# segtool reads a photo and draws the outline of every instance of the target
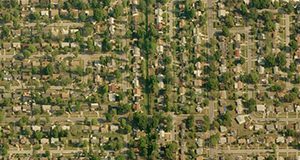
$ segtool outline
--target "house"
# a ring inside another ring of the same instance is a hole
[[[238,140],[238,144],[246,144],[246,142],[247,142],[245,138],[241,138],[239,139]]]
[[[119,126],[117,125],[111,124],[110,127],[110,131],[112,132],[116,132],[119,128]]]
[[[41,16],[44,16],[49,17],[49,11],[47,10],[41,10],[40,12]]]
[[[294,108],[295,106],[295,111],[298,112],[300,112],[300,105],[295,105]]]
[[[285,143],[285,137],[281,136],[279,136],[278,138],[277,136],[276,143],[283,143],[281,144]]]
[[[61,45],[60,43],[61,48],[63,48],[70,47],[70,43],[68,42],[61,42]]]
[[[19,42],[13,42],[12,45],[13,48],[17,49],[21,49],[21,43]]]
[[[53,5],[58,5],[59,0],[50,0],[50,3]]]
[[[49,112],[51,109],[51,105],[42,105],[42,110],[45,112]]]
[[[59,10],[57,9],[51,9],[50,11],[50,15],[53,20],[55,17],[55,16],[59,16]]]
[[[92,133],[98,133],[100,128],[99,126],[93,125],[92,125],[90,129],[94,132]]]
[[[264,126],[262,125],[257,124],[255,125],[254,126],[254,130],[256,131],[264,129]]]
[[[273,124],[269,124],[267,125],[266,126],[266,130],[270,132],[277,130],[275,129],[275,125]]]
[[[90,106],[91,110],[97,110],[95,109],[99,108],[99,103],[91,103]]]
[[[31,4],[38,4],[39,2],[39,0],[31,0]]]
[[[203,147],[204,141],[203,139],[199,138],[197,138],[196,143],[198,147]]]
[[[219,9],[218,12],[218,16],[221,17],[225,17],[229,12],[223,9]]]
[[[90,143],[93,144],[99,144],[100,142],[98,138],[97,137],[93,137],[90,139]]]
[[[236,120],[238,124],[242,124],[246,122],[245,117],[247,115],[238,115],[236,118]]]
[[[20,4],[23,6],[25,6],[29,4],[29,0],[20,0]]]
[[[291,105],[290,105],[286,107],[285,110],[287,112],[295,112],[295,108]]]
[[[173,137],[171,132],[166,132],[162,130],[160,130],[159,133],[160,139],[164,141],[172,141]]]
[[[266,108],[266,106],[261,104],[257,104],[259,105],[256,105],[256,110],[259,112],[265,112]]]
[[[139,88],[134,88],[133,93],[135,97],[140,97],[141,95],[141,89]]]
[[[196,150],[196,154],[199,155],[203,154],[203,148],[197,148]]]
[[[75,48],[79,46],[78,43],[75,42],[71,42],[70,45],[71,48]]]
[[[70,126],[63,125],[61,128],[63,130],[70,130]]]
[[[59,142],[59,138],[54,138],[52,137],[50,141],[51,141],[51,144],[55,144]]]
[[[220,126],[220,132],[224,133],[227,132],[227,127],[224,126]]]
[[[108,96],[109,101],[111,102],[115,102],[117,98],[116,94],[117,95],[118,94],[113,93],[109,93]]]
[[[265,157],[261,156],[257,156],[257,158],[255,159],[260,160],[265,160]]]
[[[220,137],[219,141],[219,145],[220,143],[222,145],[227,143],[227,138],[225,137]]]
[[[49,139],[47,138],[42,138],[40,141],[41,144],[49,144]]]
[[[69,33],[69,29],[62,28],[61,31],[62,34],[64,35],[68,35]]]
[[[236,110],[237,114],[242,114],[242,113],[244,109],[242,105],[242,100],[241,99],[237,99],[236,102],[236,106],[237,104]]]
[[[41,131],[41,126],[36,125],[32,125],[34,126],[31,126],[32,130],[36,132],[37,131]]]
[[[133,108],[135,111],[139,111],[141,108],[140,104],[139,103],[135,103],[134,105],[133,103]]]
[[[203,109],[202,107],[198,106],[196,108],[196,112],[201,113],[202,113]]]
[[[3,42],[2,46],[4,50],[5,49],[8,50],[12,48],[10,47],[12,47],[10,42]]]
[[[284,108],[279,106],[280,107],[276,107],[275,110],[276,113],[279,114],[284,112]]]
[[[13,106],[13,112],[20,112],[22,108],[20,107],[22,106]]]
[[[233,136],[227,136],[227,143],[230,144],[235,143],[236,142],[236,138]]]

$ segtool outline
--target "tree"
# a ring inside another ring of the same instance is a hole
[[[23,117],[16,122],[18,126],[22,127],[26,125],[27,125],[29,120],[28,121],[28,117]]]
[[[85,12],[83,12],[83,11],[79,13],[79,19],[81,22],[85,22],[87,20],[87,16]]]
[[[253,113],[251,112],[255,111],[256,103],[255,99],[251,98],[251,99],[245,101],[244,104],[245,108],[249,109],[246,111],[249,113]]]
[[[122,120],[121,118],[120,127],[121,125],[120,129],[121,127],[121,132],[125,134],[127,134],[131,132],[132,130],[132,126],[131,125],[127,123],[127,121],[123,118]]]
[[[135,112],[133,115],[133,117],[132,121],[133,127],[137,128],[141,130],[145,130],[147,129],[148,121],[147,115],[144,113],[139,112]]]
[[[218,120],[219,124],[222,125],[227,126],[231,126],[231,120],[232,118],[229,112],[225,112],[227,113],[220,115],[219,119]]]
[[[34,132],[33,136],[36,140],[40,141],[43,137],[43,133],[39,131],[35,131],[37,132]]]
[[[0,146],[0,155],[4,156],[7,155],[9,147],[6,143],[4,144],[5,143],[1,143]]]
[[[122,138],[120,137],[114,137],[110,138],[110,142],[109,140],[108,142],[105,146],[105,148],[109,150],[113,150],[116,151],[121,149],[122,147],[123,149],[124,143],[124,142]]]
[[[165,148],[165,158],[169,160],[171,160],[175,159],[175,155],[177,154],[175,154],[178,149],[178,144],[177,146],[176,142],[172,142],[168,144],[167,144]]]
[[[196,12],[195,8],[186,6],[185,9],[185,15],[187,19],[192,19],[196,16]]]
[[[163,5],[167,3],[168,3],[169,0],[158,0],[155,2],[161,3]]]
[[[113,17],[117,18],[121,16],[123,14],[123,10],[124,10],[122,5],[120,4],[118,5],[114,8],[113,13],[112,12]]]
[[[285,66],[287,62],[286,57],[284,53],[279,53],[276,58],[275,60],[277,65],[282,68],[283,67]]]
[[[271,0],[251,0],[249,6],[253,8],[261,9],[268,8],[271,6]]]
[[[44,154],[44,157],[50,157],[50,151],[48,150],[46,150]]]
[[[275,159],[274,155],[270,155],[265,159],[268,160],[275,160]]]
[[[242,16],[246,16],[247,14],[247,7],[243,2],[240,7],[240,10],[239,11]]]
[[[34,45],[30,44],[27,48],[27,50],[31,52],[32,53],[37,52],[37,49]]]
[[[92,33],[93,35],[94,30],[93,25],[89,23],[87,23],[84,25],[85,26],[81,28],[81,35],[86,37],[91,35]]]
[[[105,117],[108,122],[111,122],[113,118],[113,117],[112,113],[109,113],[109,112],[105,114]]]
[[[199,16],[198,22],[201,27],[203,27],[206,23],[207,19],[206,16]]]
[[[106,84],[101,86],[100,86],[98,90],[98,92],[102,95],[109,93],[108,92],[108,85]]]
[[[194,115],[189,115],[185,121],[186,125],[186,126],[189,130],[193,130],[195,126],[195,120]]]
[[[29,58],[32,54],[29,50],[25,49],[26,50],[23,50],[22,54],[23,52],[23,57],[25,58]]]
[[[105,6],[109,6],[111,1],[112,0],[103,0],[103,5]]]
[[[211,76],[209,76],[207,81],[204,85],[206,89],[210,91],[213,90],[217,90],[218,88],[218,82],[219,84],[217,77],[213,75]]]
[[[6,23],[10,22],[12,19],[12,17],[10,13],[4,13],[2,16],[2,20]]]
[[[94,9],[94,16],[93,16],[95,20],[99,22],[104,20],[105,16],[105,12],[104,9],[99,8],[95,8],[97,9]]]
[[[0,111],[0,122],[2,122],[5,116],[3,111]]]
[[[215,146],[218,144],[220,137],[220,136],[218,133],[213,135],[209,138],[209,141],[208,141],[210,145]]]
[[[285,14],[290,14],[294,11],[294,7],[292,3],[290,2],[286,4],[283,8],[283,10],[287,13]]]
[[[102,51],[105,52],[111,51],[112,47],[112,45],[109,41],[108,38],[104,38],[102,42]]]
[[[292,51],[293,51],[297,50],[298,46],[298,44],[296,40],[291,40],[289,45]]]
[[[128,113],[131,109],[131,106],[128,104],[124,104],[126,105],[122,105],[118,108],[117,113],[120,114],[124,114]]]
[[[130,148],[127,152],[128,159],[135,160],[136,158],[136,156],[133,150],[133,149]]]
[[[124,155],[120,155],[116,157],[116,160],[126,160],[125,156]]]
[[[274,21],[269,20],[265,22],[265,31],[270,32],[274,31],[275,29],[275,25]]]
[[[10,35],[10,30],[5,24],[2,28],[1,36],[3,39],[9,37]]]
[[[274,67],[276,64],[276,59],[274,55],[272,54],[270,54],[266,56],[265,59],[265,67],[269,67],[267,68]]]
[[[222,32],[223,36],[228,37],[230,34],[228,27],[224,26],[222,28]]]
[[[75,8],[81,10],[86,9],[87,8],[87,4],[85,3],[81,0],[74,0],[70,1],[71,5]]]
[[[225,22],[226,27],[230,28],[234,26],[234,20],[232,15],[227,15],[224,20]]]
[[[165,130],[166,131],[168,132],[172,130],[173,128],[173,119],[171,115],[169,115],[164,118],[165,120],[163,121],[166,121]]]
[[[210,121],[208,116],[206,115],[202,118],[204,118],[202,126],[202,131],[205,132],[210,129]]]
[[[278,92],[283,90],[285,88],[281,85],[277,84],[273,85],[268,89],[273,92]]]
[[[35,21],[40,19],[40,14],[37,12],[33,12],[35,13],[31,13],[29,16],[29,20],[31,21]]]
[[[258,82],[259,78],[259,76],[257,72],[252,72],[250,73],[245,75],[241,77],[242,81],[249,84],[256,84]]]
[[[50,63],[45,67],[43,68],[42,73],[45,75],[52,75],[54,72],[54,68],[52,64]]]

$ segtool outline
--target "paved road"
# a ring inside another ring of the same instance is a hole
[[[274,121],[289,122],[300,122],[300,118],[264,118],[251,117],[254,121],[265,122],[270,121]]]
[[[286,41],[285,39],[286,43],[286,46],[289,46],[290,40],[290,17],[287,13],[287,15],[285,15],[284,19],[285,17],[285,30],[286,38],[285,36]]]
[[[174,18],[175,20],[174,15],[174,1],[171,1],[167,4],[169,8],[168,11],[169,9],[169,30],[170,28],[169,35],[171,39],[172,39],[174,35],[174,28],[172,27],[176,27],[174,25]]]
[[[72,154],[80,152],[82,152],[82,150],[66,150],[62,149],[64,150],[49,150],[50,154]],[[32,154],[33,152],[33,150],[18,150],[12,149],[8,151],[8,154]],[[35,151],[35,153],[45,153],[45,151],[44,151],[38,150],[40,151]]]
[[[215,0],[207,0],[207,9],[208,7],[207,14],[207,29],[208,41],[209,41],[213,38],[215,31],[214,27],[213,26],[213,17],[214,19],[213,12],[213,6],[215,2]],[[208,50],[208,53],[210,53],[210,50]]]
[[[87,118],[92,119],[104,118],[105,117],[93,116],[89,114],[82,114],[83,116],[77,114],[70,116],[66,115],[55,117],[49,117],[51,123],[60,122],[81,122],[85,120],[85,117],[89,117]],[[183,120],[187,119],[190,114],[180,114],[182,115],[177,115],[173,116],[174,118],[174,123],[178,124],[182,123]],[[18,121],[21,117],[7,117],[0,123],[2,124],[11,123],[9,122],[14,122]],[[193,114],[195,118],[195,120],[200,120],[203,118],[204,114],[202,113],[196,113],[198,114]],[[126,115],[118,115],[117,118],[121,118],[128,117],[128,115],[124,114]],[[36,118],[35,117],[31,117],[30,116],[29,121],[35,121]],[[47,117],[41,116],[38,117],[41,119],[45,118]],[[151,115],[148,116],[151,117]],[[78,117],[75,117],[76,116]]]
[[[62,22],[52,23],[48,25],[45,23],[41,23],[39,24],[46,27],[44,28],[51,27],[71,27],[76,28],[85,26],[84,25],[84,23],[80,23],[68,22],[64,22],[60,21]],[[37,23],[23,23],[25,24],[21,24],[21,26],[26,27],[33,27],[37,25]],[[12,23],[10,24],[6,24],[8,25],[12,25]]]
[[[220,154],[225,154],[223,153],[228,154],[254,154],[263,153],[274,152],[275,150],[271,149],[240,149],[236,150],[238,149],[230,150],[232,149],[228,150],[222,150],[214,149],[215,151],[216,152]],[[282,153],[297,153],[297,152],[299,153],[300,151],[296,149],[288,148],[286,149],[276,149],[276,153],[277,152]]]
[[[209,101],[209,116],[210,122],[213,122],[215,114],[214,116],[214,107],[216,102],[214,101]]]

